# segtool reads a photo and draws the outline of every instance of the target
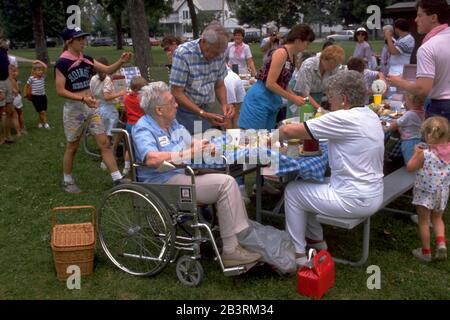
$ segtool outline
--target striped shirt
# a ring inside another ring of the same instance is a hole
[[[185,94],[189,97],[191,101],[199,105],[214,102],[215,100],[215,93],[214,89],[216,81],[224,80],[227,74],[225,59],[223,54],[211,60],[206,60],[203,55],[200,49],[199,40],[194,40],[180,45],[173,54],[172,67],[169,82],[170,85],[178,86],[184,88]]]
[[[40,77],[42,78],[37,78],[34,76],[30,76],[27,82],[31,87],[32,89],[32,95],[34,95],[41,96],[46,94],[45,89],[45,76]]]

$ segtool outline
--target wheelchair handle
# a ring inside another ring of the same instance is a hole
[[[186,166],[185,171],[187,171],[191,177],[191,184],[194,185],[195,185],[195,173],[193,169],[189,166]]]

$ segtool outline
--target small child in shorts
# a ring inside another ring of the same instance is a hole
[[[38,128],[50,129],[50,125],[48,123],[46,115],[48,102],[45,89],[45,82],[47,66],[45,63],[39,60],[35,60],[32,64],[32,74],[28,79],[27,83],[31,88],[31,96],[29,97],[36,111],[39,115],[39,119]],[[28,93],[23,93],[28,96]]]

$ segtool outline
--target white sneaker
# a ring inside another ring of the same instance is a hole
[[[39,122],[38,127],[40,129],[44,128],[44,126],[41,122],[40,124]]]
[[[42,126],[46,129],[51,129],[51,128],[48,123],[46,123]]]
[[[108,169],[105,163],[102,161],[100,165],[100,168],[105,171]]]
[[[431,254],[426,254],[425,256],[422,252],[422,248],[419,248],[412,250],[412,254],[418,259],[426,262],[430,262],[432,259]]]
[[[242,200],[244,201],[245,205],[251,204],[250,203],[251,201],[247,194],[245,187],[245,185],[240,185],[239,188]]]
[[[434,260],[443,261],[447,259],[447,249],[445,243],[441,243],[437,246],[435,256],[434,255]]]

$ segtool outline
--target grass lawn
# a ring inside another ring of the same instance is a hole
[[[281,277],[266,267],[258,267],[243,275],[231,278],[223,276],[217,263],[206,257],[201,260],[206,274],[203,282],[199,288],[186,288],[177,281],[174,265],[170,265],[154,278],[140,278],[131,276],[120,271],[112,265],[99,247],[97,248],[94,275],[82,278],[81,290],[67,290],[65,282],[57,281],[50,245],[50,226],[51,208],[58,206],[83,205],[99,205],[104,194],[111,186],[111,178],[99,168],[99,160],[87,155],[80,149],[75,160],[74,175],[84,193],[77,195],[66,194],[61,190],[62,170],[62,160],[65,144],[62,121],[63,99],[57,96],[54,88],[53,71],[50,69],[47,79],[47,93],[49,100],[48,118],[53,130],[48,131],[37,128],[37,114],[27,100],[24,107],[25,120],[29,134],[12,145],[0,145],[0,244],[0,285],[0,299],[210,299],[305,299],[296,293],[296,277]],[[419,246],[419,241],[414,224],[406,217],[389,213],[379,213],[372,219],[370,256],[366,267],[358,268],[336,265],[336,283],[324,299],[448,299],[450,295],[450,262],[436,263],[421,263],[412,257],[410,250]],[[359,253],[361,228],[350,232],[326,227],[325,232],[332,254],[354,257]],[[155,64],[151,71],[154,79],[167,81],[167,74],[163,66],[165,57],[161,48],[152,47]],[[381,269],[381,290],[368,290],[366,284],[369,275],[365,272],[368,265],[378,265]],[[96,57],[105,56],[112,62],[121,55],[113,48],[87,48],[86,53]],[[30,64],[21,62],[20,67],[22,84],[30,74]],[[33,50],[11,51],[11,54],[34,59]],[[261,55],[257,48],[252,46],[256,64],[260,67]],[[50,53],[51,60],[55,61],[62,48],[51,48]],[[355,44],[347,41],[344,46],[349,57]],[[266,221],[272,223],[283,229],[283,221]],[[311,46],[312,51],[318,51],[322,44],[318,43]],[[249,206],[249,215],[254,219],[254,206]],[[404,202],[396,202],[399,208],[410,207]],[[382,42],[373,44],[379,52]],[[269,199],[265,202],[274,203],[277,199]],[[450,225],[447,220],[446,227],[450,230]],[[247,184],[253,185],[248,177]],[[61,217],[66,219],[79,217]]]

